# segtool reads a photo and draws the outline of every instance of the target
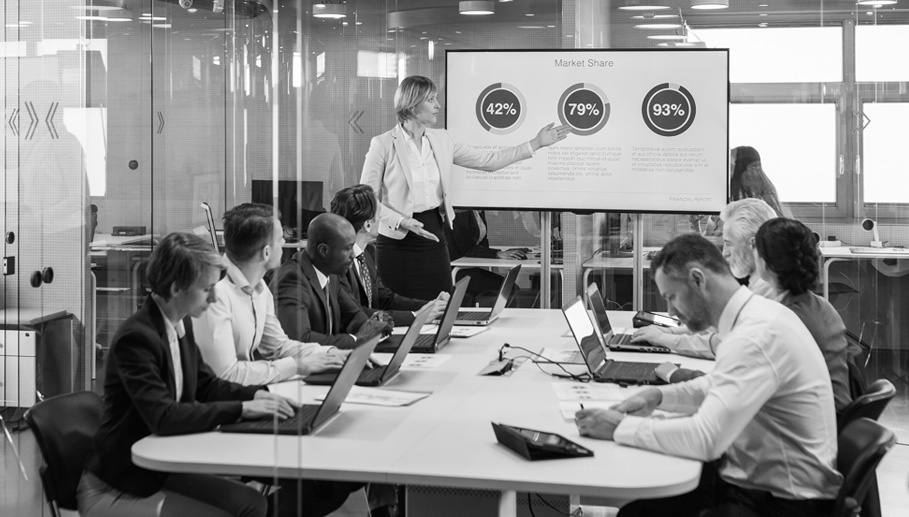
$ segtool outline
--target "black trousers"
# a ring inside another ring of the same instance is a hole
[[[399,240],[380,235],[376,243],[376,258],[378,274],[387,288],[399,295],[417,299],[430,300],[436,298],[441,291],[451,292],[453,287],[451,276],[451,266],[442,219],[438,209],[432,209],[424,212],[413,214],[413,218],[423,223],[425,230],[434,234],[440,242],[434,242],[409,232],[403,239]]]
[[[667,498],[634,501],[624,506],[619,512],[619,517],[648,517],[668,515],[680,517],[827,517],[832,513],[834,500],[790,500],[775,497],[767,491],[752,490],[739,487],[726,482],[719,477],[716,461],[704,464],[699,487],[689,493]]]
[[[350,493],[363,487],[365,483],[353,483],[334,481],[329,481],[298,479],[278,479],[279,490],[268,496],[269,516],[276,517],[322,517],[339,508],[346,500]],[[266,484],[273,484],[274,479],[262,479]]]

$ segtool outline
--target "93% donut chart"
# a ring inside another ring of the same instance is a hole
[[[694,98],[686,88],[680,85],[669,83],[665,83],[652,88],[645,97],[642,106],[642,113],[644,121],[648,128],[658,135],[670,137],[682,134],[692,125],[696,114],[696,106]]]

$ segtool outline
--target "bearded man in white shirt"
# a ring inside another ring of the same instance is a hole
[[[717,461],[717,476],[710,476],[712,469],[706,468],[699,487],[694,492],[673,498],[637,501],[624,507],[619,515],[697,515],[704,509],[711,510],[705,515],[789,515],[812,516],[829,515],[843,478],[836,470],[837,434],[832,387],[824,359],[805,326],[792,311],[778,303],[754,294],[735,280],[717,247],[698,234],[687,234],[672,240],[655,256],[650,266],[661,294],[668,303],[670,313],[696,332],[714,326],[721,338],[714,369],[706,375],[683,383],[647,389],[608,410],[582,410],[575,416],[581,435],[613,440],[621,444],[708,462]],[[657,419],[647,417],[657,408],[685,415],[679,418]]]

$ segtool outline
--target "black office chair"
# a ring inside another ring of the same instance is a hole
[[[883,412],[889,402],[896,395],[896,390],[893,384],[889,381],[885,379],[879,379],[866,388],[864,394],[855,399],[847,406],[842,410],[838,416],[838,432],[842,432],[847,425],[858,418],[868,418],[872,420],[877,420]]]
[[[875,479],[875,470],[882,459],[897,440],[892,431],[867,418],[858,418],[847,425],[839,435],[837,462],[838,469],[843,475],[844,481],[835,503],[833,517],[852,517],[865,514],[858,502],[864,500]]]
[[[90,449],[92,440],[101,423],[102,411],[102,401],[100,396],[93,392],[81,392],[53,397],[37,403],[27,411],[24,417],[32,430],[42,455],[44,462],[40,470],[43,488],[54,517],[60,516],[59,508],[77,511],[76,491],[83,469],[83,463]]]

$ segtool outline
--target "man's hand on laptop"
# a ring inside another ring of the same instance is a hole
[[[437,297],[437,298],[427,303],[424,308],[428,306],[431,307],[431,311],[427,319],[428,322],[434,321],[440,319],[444,313],[446,307],[450,298],[450,294],[445,291],[441,291]]]
[[[662,392],[656,388],[650,388],[644,390],[616,405],[611,408],[622,413],[637,416],[646,416],[651,414],[662,401]]]
[[[513,248],[511,249],[501,250],[496,253],[498,259],[504,259],[523,260],[527,258],[527,254],[530,250],[527,248]]]
[[[362,324],[355,336],[358,345],[363,343],[370,338],[376,335],[389,335],[392,331],[394,327],[393,319],[389,315],[383,311],[376,311],[370,318]]]
[[[580,435],[599,439],[612,440],[616,428],[625,416],[623,413],[610,409],[584,409],[577,412],[575,416],[575,421],[579,431]]]
[[[642,342],[647,342],[658,345],[664,346],[671,349],[676,342],[669,334],[670,329],[654,325],[650,325],[635,330],[632,336],[631,343]]]
[[[334,347],[324,347],[319,352],[295,358],[297,365],[297,373],[300,375],[306,375],[328,371],[335,371],[340,370],[344,362],[351,352],[350,350],[341,350]]]
[[[248,419],[263,418],[275,416],[280,420],[283,420],[294,415],[294,408],[300,405],[284,397],[263,390],[256,392],[253,400],[242,402],[242,406],[241,419]]]

